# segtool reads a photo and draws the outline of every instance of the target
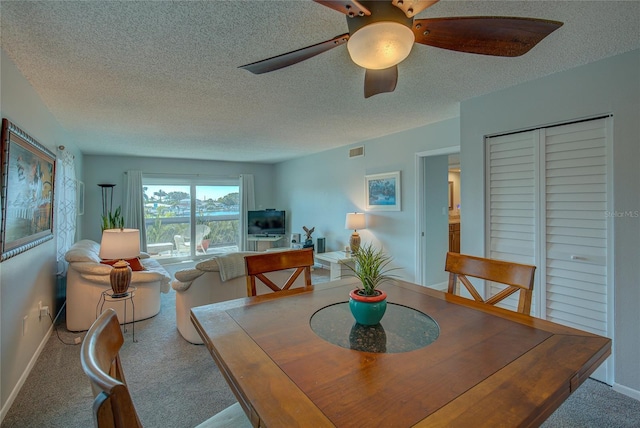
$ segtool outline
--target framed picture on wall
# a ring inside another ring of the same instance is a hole
[[[370,175],[365,175],[365,199],[366,205],[365,209],[368,211],[401,211],[401,194],[400,171],[395,172]]]
[[[53,238],[53,207],[54,195],[55,155],[8,120],[2,119],[1,150],[2,180],[1,184],[2,204],[1,231],[0,235],[2,256],[1,260],[5,260]]]

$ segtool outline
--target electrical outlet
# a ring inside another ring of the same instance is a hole
[[[44,306],[42,305],[42,301],[39,301],[38,305],[39,309],[39,320],[41,320],[43,315],[48,316],[49,314],[49,308],[48,306]]]

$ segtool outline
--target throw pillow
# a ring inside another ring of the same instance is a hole
[[[125,259],[126,262],[128,262],[132,271],[141,271],[146,270],[144,266],[143,266],[138,258],[135,258],[131,259]],[[113,265],[119,261],[120,260],[102,260],[101,263],[113,266]]]

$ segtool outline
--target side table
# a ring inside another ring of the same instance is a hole
[[[330,277],[331,281],[338,280],[344,275],[348,275],[354,273],[345,264],[353,264],[355,259],[351,259],[351,254],[344,251],[333,251],[335,252],[317,253],[314,255],[315,259],[329,263],[330,267]]]
[[[127,301],[131,301],[132,313],[132,336],[133,342],[137,342],[135,338],[135,307],[133,298],[138,287],[129,287],[127,292],[116,296],[111,288],[110,288],[103,291],[96,307],[96,319],[102,313],[105,302],[123,302],[124,306],[123,328],[123,332],[127,332],[126,322],[127,318]]]

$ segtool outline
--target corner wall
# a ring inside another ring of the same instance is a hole
[[[365,157],[348,158],[349,146],[341,147],[295,160],[284,162],[277,165],[276,194],[279,208],[286,209],[291,233],[303,233],[302,226],[315,227],[313,238],[326,237],[326,252],[344,249],[349,243],[350,231],[345,229],[346,212],[364,212],[365,175],[401,171],[401,211],[370,211],[366,213],[367,228],[358,232],[363,243],[370,243],[384,248],[386,252],[393,255],[393,263],[403,269],[394,273],[409,281],[415,281],[416,238],[416,153],[446,147],[457,146],[459,142],[459,120],[455,118],[363,142],[365,149]]]

